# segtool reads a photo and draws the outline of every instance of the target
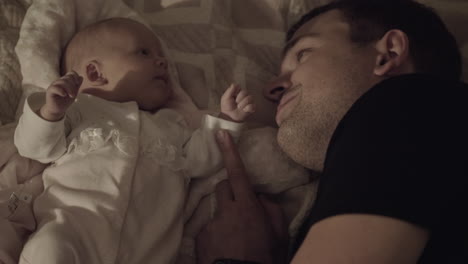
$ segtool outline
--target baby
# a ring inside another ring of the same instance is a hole
[[[50,85],[46,92],[33,94],[27,100],[15,134],[15,143],[21,155],[45,163],[52,163],[43,173],[44,192],[34,200],[34,211],[37,223],[37,230],[26,243],[20,258],[21,263],[173,263],[180,245],[183,231],[183,213],[189,179],[208,176],[219,170],[222,165],[221,156],[213,134],[216,129],[228,129],[234,137],[239,137],[243,121],[254,109],[252,98],[247,92],[233,85],[227,89],[221,99],[221,112],[219,116],[205,116],[200,128],[193,130],[188,128],[182,116],[175,111],[165,108],[173,93],[167,63],[159,39],[144,25],[129,19],[114,18],[91,25],[76,34],[68,45],[64,55],[63,66],[68,73]]]

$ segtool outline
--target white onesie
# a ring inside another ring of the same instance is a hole
[[[212,132],[220,128],[230,130],[233,136],[239,137],[242,125],[206,115],[200,129],[193,131],[187,127],[183,118],[175,111],[163,109],[154,114],[140,111],[135,102],[122,103],[112,102],[86,94],[79,95],[77,101],[68,109],[66,118],[56,122],[49,122],[42,119],[35,113],[44,102],[46,93],[36,93],[29,97],[15,133],[15,143],[21,155],[46,163],[53,162],[43,173],[44,191],[34,202],[34,211],[37,221],[37,230],[28,240],[21,255],[20,263],[87,263],[91,264],[122,263],[174,263],[181,242],[183,230],[183,212],[189,178],[208,176],[221,168],[221,156]]]

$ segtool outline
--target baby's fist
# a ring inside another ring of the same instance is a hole
[[[236,122],[241,122],[245,120],[245,118],[255,111],[255,106],[252,95],[249,94],[247,90],[243,89],[236,85],[231,84],[221,97],[221,111],[222,115],[227,117]]]
[[[46,92],[46,100],[45,105],[41,107],[40,112],[41,117],[47,120],[51,121],[55,121],[59,120],[64,116],[67,109],[74,101],[83,80],[75,71],[71,71],[56,81],[51,84],[48,88]]]

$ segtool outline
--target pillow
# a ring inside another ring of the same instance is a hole
[[[13,121],[15,116],[15,112],[21,93],[21,83],[20,67],[14,50],[14,46],[17,42],[19,29],[26,9],[18,2],[14,0],[2,0],[0,3],[0,81],[0,125],[8,123]]]

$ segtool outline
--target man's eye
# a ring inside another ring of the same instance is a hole
[[[311,49],[301,49],[303,50],[299,50],[296,54],[296,58],[298,62],[301,62],[304,57],[307,53],[311,51]]]

